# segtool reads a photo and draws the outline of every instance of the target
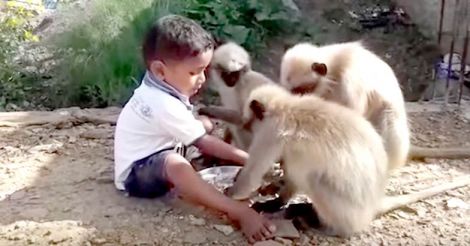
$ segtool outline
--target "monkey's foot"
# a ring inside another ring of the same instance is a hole
[[[298,203],[296,204],[291,204],[287,207],[285,215],[286,219],[292,219],[295,226],[300,230],[305,230],[309,228],[321,229],[322,227],[321,223],[319,219],[316,211],[313,207],[311,203]]]
[[[255,211],[259,212],[263,212],[272,213],[277,212],[281,210],[285,204],[282,200],[281,198],[277,198],[263,202],[256,202],[251,206]]]

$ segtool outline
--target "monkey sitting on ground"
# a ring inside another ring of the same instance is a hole
[[[233,42],[228,42],[218,47],[215,51],[211,62],[210,75],[210,81],[216,88],[221,98],[223,108],[231,110],[237,113],[241,114],[245,101],[253,89],[264,84],[275,83],[264,75],[251,69],[251,63],[249,54],[243,47]],[[251,141],[251,135],[241,128],[239,124],[234,124],[229,119],[229,129],[233,137],[236,146],[246,151]],[[224,110],[219,110],[218,106],[210,106],[199,110],[199,114],[206,115],[215,118],[224,119]]]
[[[311,201],[325,232],[330,235],[347,237],[366,228],[377,215],[398,207],[447,190],[469,184],[470,177],[466,177],[453,183],[434,187],[417,193],[403,196],[389,197],[384,196],[386,182],[388,177],[388,159],[381,137],[367,120],[352,110],[336,103],[326,101],[314,95],[297,96],[277,85],[264,85],[252,91],[245,106],[243,116],[246,128],[252,132],[253,139],[249,149],[249,159],[240,172],[233,186],[229,189],[228,194],[235,199],[246,199],[260,187],[264,175],[277,160],[281,160],[287,189],[282,196],[286,199],[297,192],[306,194]]]
[[[352,109],[365,117],[372,124],[382,137],[389,160],[389,171],[404,165],[408,159],[421,159],[425,157],[438,158],[470,158],[470,149],[435,149],[410,146],[410,136],[404,97],[397,79],[391,67],[374,53],[363,47],[360,41],[318,46],[308,43],[300,43],[288,49],[283,56],[281,64],[280,79],[281,85],[297,94],[313,93],[329,101],[335,102]]]

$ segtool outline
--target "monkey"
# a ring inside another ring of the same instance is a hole
[[[229,110],[236,112],[241,113],[245,101],[252,90],[260,85],[274,82],[266,76],[256,71],[252,70],[251,65],[251,58],[247,51],[241,46],[231,41],[229,41],[215,49],[211,62],[210,75],[210,80],[220,94],[223,107]],[[241,128],[239,124],[233,124],[233,121],[229,128],[236,146],[244,150],[248,149],[251,139],[250,134]],[[199,109],[199,114],[203,114],[215,118],[224,118],[217,113],[224,111],[218,111],[216,106]]]
[[[331,44],[322,46],[317,46],[307,42],[299,43],[287,49],[281,60],[280,79],[280,84],[294,93],[298,94],[313,93],[325,99],[353,109],[371,122],[382,137],[389,159],[389,171],[393,170],[406,164],[408,159],[441,158],[470,158],[470,149],[440,149],[424,148],[411,145],[410,140],[410,134],[404,97],[397,78],[391,67],[376,54],[364,47],[361,41],[348,42]]]
[[[336,103],[328,101],[316,95],[296,95],[277,84],[261,86],[252,91],[244,107],[243,115],[244,127],[253,133],[253,139],[249,148],[249,158],[227,193],[233,198],[239,200],[247,199],[260,186],[264,175],[275,161],[281,159],[288,192],[283,193],[286,198],[297,193],[303,193],[309,197],[321,223],[323,232],[333,236],[348,237],[365,229],[375,217],[393,209],[451,189],[470,184],[470,177],[466,176],[452,183],[438,186],[413,194],[389,197],[384,195],[388,171],[388,157],[381,137],[370,122],[353,110]]]

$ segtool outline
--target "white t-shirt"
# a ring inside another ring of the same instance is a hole
[[[192,113],[182,101],[157,88],[151,87],[143,83],[135,90],[133,95],[120,113],[116,126],[114,144],[114,159],[115,163],[114,172],[114,180],[116,188],[120,190],[124,190],[124,182],[129,174],[133,163],[134,162],[166,148],[174,147],[178,142],[188,146],[206,133],[205,129],[201,121],[197,120]]]

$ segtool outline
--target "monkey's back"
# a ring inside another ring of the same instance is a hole
[[[375,214],[375,209],[382,198],[386,177],[387,156],[381,138],[370,123],[362,117],[348,108],[311,96],[307,96],[300,98],[292,97],[284,106],[283,111],[285,115],[280,117],[286,127],[279,132],[281,141],[285,143],[282,156],[285,164],[286,177],[298,184],[298,189],[307,194],[313,201],[316,208],[323,217],[324,222],[329,225],[335,225],[340,233],[345,234],[361,229],[368,225]]]

